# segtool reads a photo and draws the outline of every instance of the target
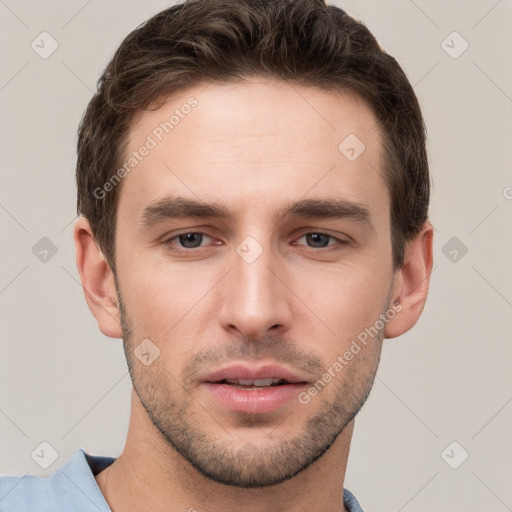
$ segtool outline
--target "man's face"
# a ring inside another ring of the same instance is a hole
[[[116,241],[117,286],[121,301],[125,350],[134,387],[143,407],[166,441],[205,476],[226,484],[257,487],[282,482],[309,466],[327,450],[365,402],[373,382],[382,346],[382,317],[393,305],[393,281],[389,194],[383,179],[381,141],[375,117],[365,103],[351,95],[329,93],[276,82],[254,82],[242,84],[200,86],[178,94],[158,110],[146,112],[133,126],[127,157],[144,145],[151,148],[124,179],[118,210]],[[174,198],[221,206],[226,215],[220,216],[204,207],[193,216],[185,215],[187,208],[171,208],[164,204]],[[327,201],[339,204],[338,215],[327,215],[316,201]],[[288,383],[236,383],[238,379],[265,381],[266,377],[285,378]],[[379,331],[362,344],[360,333],[377,325]],[[167,134],[160,124],[168,121],[178,108],[179,112]],[[192,108],[181,108],[192,96],[198,103]],[[343,355],[352,350],[350,361]]]

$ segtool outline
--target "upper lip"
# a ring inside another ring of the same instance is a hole
[[[200,380],[204,382],[214,383],[229,379],[260,380],[272,378],[277,379],[283,379],[290,383],[302,383],[308,381],[284,367],[277,365],[265,365],[257,367],[251,367],[239,364],[222,368],[207,374]]]

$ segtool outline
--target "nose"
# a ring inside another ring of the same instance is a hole
[[[278,256],[272,254],[271,249],[264,249],[256,259],[245,258],[244,253],[235,251],[231,260],[232,264],[232,269],[222,281],[221,297],[222,305],[219,318],[222,328],[232,333],[236,332],[245,336],[257,339],[267,334],[281,335],[290,328],[292,315],[291,308],[291,299],[293,294],[287,286],[283,265],[279,263]],[[252,251],[256,250],[251,246]]]

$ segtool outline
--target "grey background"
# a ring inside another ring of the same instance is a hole
[[[428,303],[416,328],[400,338],[386,341],[375,386],[357,420],[345,484],[359,498],[366,511],[512,511],[512,396],[510,319],[512,311],[512,172],[512,69],[509,62],[512,45],[512,1],[345,0],[335,3],[368,25],[381,43],[404,67],[418,95],[427,124],[433,188],[431,218],[436,229],[435,260]],[[74,166],[77,125],[102,70],[125,35],[148,17],[170,4],[165,1],[106,0],[70,1],[0,0],[1,31],[0,104],[2,115],[0,146],[0,222],[2,237],[0,275],[1,352],[0,357],[0,474],[52,474],[79,446],[94,454],[117,456],[123,448],[129,417],[130,380],[120,340],[103,337],[86,305],[75,266],[72,226],[75,216]],[[49,32],[60,47],[45,60],[30,47],[43,30]],[[45,440],[59,455],[52,465],[43,470],[31,456]],[[58,251],[40,260],[45,245],[47,236]],[[444,51],[459,52],[464,42],[452,32],[457,31],[470,46],[456,59]],[[449,466],[460,464],[463,449],[470,455],[456,470]]]

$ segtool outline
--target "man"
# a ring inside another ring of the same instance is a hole
[[[416,323],[425,304],[432,265],[432,227],[428,221],[429,179],[423,120],[414,91],[397,62],[384,52],[364,25],[322,0],[189,0],[157,14],[127,37],[106,69],[79,127],[77,174],[79,218],[74,229],[77,263],[86,299],[102,333],[122,340],[133,384],[130,426],[124,450],[118,458],[92,456],[81,449],[48,479],[9,477],[1,478],[1,510],[204,511],[361,511],[357,498],[343,484],[355,418],[371,391],[384,339],[402,335]]]

